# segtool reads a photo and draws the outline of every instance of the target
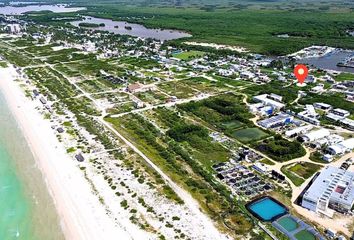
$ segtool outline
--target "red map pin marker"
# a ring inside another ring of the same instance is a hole
[[[303,84],[305,80],[308,75],[308,69],[305,65],[300,64],[296,65],[296,66],[294,70],[294,73],[300,84]]]

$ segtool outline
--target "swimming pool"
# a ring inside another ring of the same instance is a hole
[[[246,207],[249,211],[259,219],[265,221],[273,221],[277,219],[279,217],[287,213],[289,211],[283,205],[274,199],[270,197],[264,197],[247,204]]]

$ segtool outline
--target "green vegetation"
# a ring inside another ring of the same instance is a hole
[[[322,163],[329,163],[327,162],[324,160],[323,160],[322,156],[323,158],[323,154],[319,153],[321,152],[316,151],[316,152],[311,153],[309,158],[311,158],[309,159],[315,162]]]
[[[86,97],[72,98],[76,96],[80,93],[66,78],[64,78],[61,74],[50,68],[44,67],[37,68],[30,68],[26,69],[26,73],[31,79],[35,81],[38,88],[43,92],[49,90],[51,94],[53,94],[65,104],[68,108],[68,109],[74,113],[81,114],[95,115],[98,116],[99,112],[95,108],[90,100]]]
[[[294,185],[299,186],[305,181],[309,178],[313,176],[316,172],[320,170],[321,166],[321,165],[306,162],[303,162],[299,163],[288,165],[283,166],[281,170],[294,184]]]
[[[283,138],[279,135],[275,135],[273,139],[267,139],[261,142],[262,143],[253,144],[256,148],[258,150],[264,153],[274,160],[281,162],[287,161],[292,159],[301,157],[305,155],[306,153],[305,149],[303,147],[300,142],[294,141],[290,141]]]
[[[253,9],[238,5],[230,7],[213,8],[212,12],[204,8],[198,8],[190,6],[186,8],[139,5],[139,7],[118,5],[96,5],[88,8],[87,14],[98,17],[111,18],[117,20],[128,20],[131,22],[141,23],[149,27],[158,28],[168,28],[184,30],[192,34],[191,41],[210,42],[241,46],[248,48],[256,52],[279,55],[294,52],[302,48],[312,45],[328,45],[336,47],[350,48],[354,48],[352,39],[344,32],[351,27],[353,14],[350,10],[335,12],[318,9],[311,9],[311,14],[308,14],[307,9],[300,5],[292,5],[288,9],[285,7],[277,7],[265,9],[259,8]],[[291,37],[285,39],[277,37],[278,34],[287,34]]]
[[[6,68],[7,67],[7,63],[3,61],[0,61],[0,67],[2,68]]]
[[[267,165],[274,165],[276,164],[272,161],[266,158],[265,158],[260,161],[260,162]]]
[[[299,88],[293,85],[291,86],[284,86],[283,82],[277,81],[272,81],[272,82],[262,85],[254,85],[246,88],[244,92],[245,93],[246,93],[252,97],[261,94],[268,94],[273,93],[279,95],[283,97],[283,102],[288,103],[290,103],[294,101],[297,97]]]
[[[298,141],[291,142],[278,135],[274,135],[274,133],[257,128],[249,119],[253,116],[248,110],[245,104],[242,100],[243,95],[225,94],[219,96],[196,102],[190,102],[186,104],[179,105],[179,108],[184,111],[192,113],[204,121],[209,125],[225,133],[225,134],[242,142],[250,144],[251,146],[264,153],[273,159],[282,162],[305,155],[305,150]],[[266,138],[271,136],[275,136],[271,139],[265,139]],[[264,139],[264,140],[260,142],[257,141]]]
[[[178,54],[173,54],[173,57],[183,60],[191,60],[195,58],[199,58],[204,56],[205,54],[204,52],[198,51],[185,51],[187,52],[176,53]]]
[[[204,210],[208,212],[216,221],[222,222],[222,213],[230,211],[234,206],[234,200],[232,199],[229,191],[225,186],[215,181],[210,165],[228,159],[228,151],[217,143],[212,142],[206,129],[200,126],[187,123],[174,112],[163,108],[159,108],[154,115],[158,120],[158,123],[169,129],[164,136],[156,127],[139,115],[130,114],[119,118],[104,118],[109,122],[134,144],[176,182],[189,191],[200,203]],[[244,233],[250,229],[251,224],[241,209],[236,208],[229,214],[238,216],[239,221],[235,221],[231,226],[238,233]]]
[[[314,235],[306,230],[302,230],[294,235],[296,239],[301,240],[314,240],[317,238]]]
[[[78,26],[82,27],[93,28],[103,27],[106,25],[102,23],[100,24],[91,23],[85,22],[83,22],[78,24],[80,25]]]
[[[257,141],[264,138],[268,137],[269,135],[258,128],[245,128],[247,129],[243,129],[235,131],[233,135],[235,136],[235,138],[242,142],[246,142],[244,143],[250,142]]]
[[[190,103],[180,105],[179,108],[184,111],[190,112],[207,122],[213,126],[224,130],[231,134],[234,129],[233,127],[237,125],[235,120],[243,124],[252,126],[252,123],[248,120],[253,116],[242,101],[243,96],[239,95],[229,94],[225,94],[219,96],[196,102],[188,102]],[[234,125],[229,123],[234,122]]]
[[[350,73],[343,72],[338,75],[334,77],[336,81],[340,81],[338,82],[345,81],[353,81],[354,79],[354,74]]]
[[[320,94],[308,93],[307,96],[303,97],[299,102],[299,103],[304,105],[307,104],[312,104],[316,102],[321,102],[326,103],[331,105],[335,108],[340,108],[344,109],[348,111],[352,114],[354,114],[354,104],[350,102],[345,100],[345,96],[337,93],[329,94]]]

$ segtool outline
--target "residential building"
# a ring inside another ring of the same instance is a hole
[[[332,106],[328,104],[324,103],[314,103],[313,105],[315,109],[319,109],[321,110],[328,111],[332,109]]]

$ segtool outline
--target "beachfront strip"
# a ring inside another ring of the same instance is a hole
[[[353,104],[351,99],[353,80],[343,80],[343,73],[312,68],[304,86],[297,86],[290,62],[280,63],[265,56],[231,50],[227,54],[210,49],[194,50],[190,44],[175,46],[162,41],[117,35],[110,33],[72,27],[42,26],[20,20],[3,18],[4,25],[0,40],[0,67],[8,82],[7,89],[21,88],[27,97],[25,107],[41,114],[42,132],[57,137],[55,146],[65,150],[66,159],[55,159],[57,168],[65,172],[58,162],[73,170],[70,176],[63,175],[57,179],[68,183],[66,189],[70,206],[76,206],[81,213],[88,209],[93,210],[93,216],[81,215],[74,217],[83,227],[96,230],[85,234],[86,239],[96,239],[101,234],[108,239],[118,233],[132,239],[221,239],[263,236],[283,239],[323,239],[327,237],[350,237],[353,223],[353,154],[354,142],[352,134]],[[86,194],[91,194],[90,201],[86,202],[76,198],[79,185],[69,183],[73,176],[78,181],[86,180]],[[315,55],[329,49],[315,47],[303,51]],[[69,232],[76,228],[64,221]],[[20,93],[12,89],[16,100]],[[267,230],[259,228],[259,221]]]

